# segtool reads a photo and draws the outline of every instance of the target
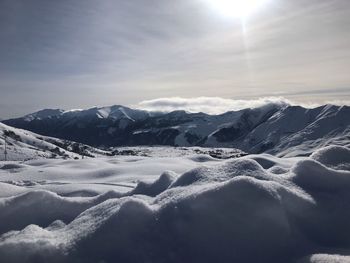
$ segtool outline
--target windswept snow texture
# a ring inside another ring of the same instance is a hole
[[[211,158],[204,159],[195,154],[185,156],[163,157],[124,156],[78,160],[40,160],[21,163],[17,162],[5,163],[0,167],[0,194],[0,262],[78,262],[136,262],[199,262],[304,262],[311,263],[350,262],[350,148],[338,146],[331,146],[315,152],[309,157],[279,158],[267,154],[246,156],[234,159],[222,160]]]

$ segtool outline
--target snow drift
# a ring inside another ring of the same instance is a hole
[[[1,262],[270,262],[349,262],[350,246],[350,178],[349,163],[350,149],[344,147],[332,146],[316,152],[310,157],[289,159],[278,158],[267,155],[259,156],[248,156],[209,165],[203,162],[201,166],[179,175],[169,172],[164,173],[152,183],[139,183],[134,190],[124,193],[111,192],[94,197],[64,198],[46,191],[36,191],[0,199],[1,220],[0,255]]]

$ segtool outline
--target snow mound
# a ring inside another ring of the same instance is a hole
[[[268,169],[276,165],[276,163],[270,159],[262,157],[254,157],[251,159],[253,159],[261,165],[264,169]]]
[[[290,180],[301,188],[308,192],[313,198],[317,205],[305,214],[304,231],[310,239],[324,246],[350,246],[350,223],[350,172],[343,170],[337,170],[329,168],[318,162],[310,158],[305,160],[300,161],[292,168]],[[329,154],[329,150],[322,150],[316,154],[320,160],[327,160]],[[344,163],[348,166],[350,163]]]
[[[250,176],[255,178],[259,178],[265,180],[269,180],[272,176],[266,172],[254,159],[241,159],[236,159],[224,162],[223,164],[213,167],[199,167],[189,171],[178,177],[171,186],[172,187],[184,186],[198,184],[205,184],[213,182],[223,182],[238,176]]]
[[[325,254],[315,254],[300,262],[303,263],[350,263],[350,256],[335,255]]]
[[[292,229],[288,221],[288,213],[298,214],[307,209],[310,203],[309,199],[286,189],[277,184],[246,177],[238,177],[223,183],[219,183],[205,190],[199,190],[179,199],[174,197],[173,201],[159,207],[156,202],[150,204],[138,199],[132,198],[112,199],[85,211],[68,225],[60,225],[56,231],[51,227],[44,229],[37,226],[30,226],[19,232],[15,232],[4,238],[0,244],[0,256],[8,262],[23,262],[23,258],[31,259],[36,255],[48,261],[53,254],[57,258],[64,259],[65,253],[71,253],[72,258],[76,257],[86,262],[98,262],[102,260],[106,262],[213,262],[213,260],[224,261],[228,259],[243,262],[248,262],[257,258],[262,262],[290,255],[287,248],[291,246]],[[300,204],[296,207],[291,207],[290,202],[294,199],[298,199]],[[14,247],[20,250],[24,256],[20,256]],[[37,244],[42,244],[40,249]],[[58,250],[61,254],[57,257]],[[250,215],[254,210],[254,216]]]
[[[0,199],[0,221],[2,222],[0,225],[0,234],[9,231],[9,230],[20,229],[30,224],[34,224],[45,227],[52,223],[53,221],[58,219],[68,223],[85,210],[102,202],[108,199],[120,197],[119,193],[111,191],[93,198],[76,198],[62,197],[49,191],[37,190],[6,198]],[[10,186],[11,187],[9,191],[17,192],[25,191],[18,187]]]
[[[338,146],[329,146],[317,151],[311,155],[311,158],[331,168],[337,169],[341,169],[350,171],[350,165],[349,167],[350,159],[350,149],[346,147]]]
[[[273,174],[284,174],[288,172],[288,170],[282,167],[278,166],[273,166],[267,170],[269,171],[269,172]]]
[[[302,188],[315,191],[340,191],[342,190],[346,191],[350,189],[350,171],[336,170],[327,167],[320,163],[310,159],[311,160],[304,160],[299,162],[293,167],[292,171],[295,175],[292,180],[293,181]]]
[[[137,185],[128,195],[134,195],[138,194],[150,196],[156,196],[166,190],[171,184],[176,176],[176,174],[170,171],[167,171],[162,174],[157,180],[152,183],[140,182]]]

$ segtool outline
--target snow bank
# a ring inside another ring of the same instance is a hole
[[[317,161],[311,160],[304,160],[299,162],[293,167],[292,171],[295,175],[292,179],[295,183],[302,187],[302,188],[314,191],[338,191],[345,190],[345,191],[350,189],[350,171],[338,170],[334,170],[325,166]]]
[[[57,230],[49,230],[40,228],[36,226],[12,234],[4,238],[0,246],[0,255],[9,262],[18,260],[22,262],[23,258],[29,259],[38,255],[48,261],[53,254],[56,258],[59,250],[62,260],[67,252],[73,258],[80,259],[84,262],[98,262],[102,260],[106,262],[208,262],[228,260],[238,260],[245,263],[258,257],[261,263],[289,255],[288,248],[293,245],[292,236],[292,230],[288,222],[288,215],[284,208],[293,197],[302,200],[297,209],[291,207],[289,212],[300,213],[306,209],[310,201],[274,183],[266,182],[260,182],[256,179],[241,177],[215,185],[205,190],[199,188],[195,191],[179,198],[175,196],[172,200],[160,206],[155,202],[149,204],[141,200],[133,198],[111,199],[84,212],[69,224]],[[23,252],[21,257],[14,247]],[[39,251],[38,244],[43,244],[43,248]],[[28,249],[31,243],[33,248]],[[29,234],[34,238],[29,239]]]
[[[318,205],[304,214],[305,220],[302,227],[304,232],[312,240],[324,246],[350,246],[350,182],[350,171],[340,170],[335,170],[327,167],[323,164],[312,159],[308,159],[299,162],[293,167],[292,171],[291,181],[295,183],[310,194]],[[327,160],[324,162],[328,163],[330,159],[328,157],[329,151],[322,150],[314,154],[321,160]],[[348,166],[350,163],[343,163]],[[333,156],[332,160],[337,159]]]
[[[338,169],[342,169],[350,171],[350,149],[346,147],[338,146],[331,146],[324,148],[316,152],[311,155],[311,158],[331,168]]]
[[[248,157],[218,162],[213,165],[211,161],[180,175],[167,171],[151,183],[141,182],[131,191],[127,193],[110,192],[91,198],[64,198],[46,191],[36,191],[9,198],[1,198],[0,215],[1,225],[6,232],[0,238],[0,259],[5,262],[183,262],[267,262],[348,262],[347,256],[327,255],[327,251],[350,247],[350,171],[333,169],[341,165],[349,165],[347,159],[341,156],[329,158],[330,150],[325,149],[317,152],[310,158],[288,159],[280,159],[266,155]],[[283,174],[270,172],[275,166],[277,170],[283,169]],[[337,154],[342,151],[332,149],[333,153]]]
[[[315,254],[302,260],[301,263],[349,263],[350,261],[350,256],[335,255],[325,254]]]
[[[0,234],[12,230],[18,230],[30,224],[34,224],[45,227],[52,223],[53,221],[58,219],[68,223],[71,221],[82,212],[91,207],[108,199],[113,198],[120,197],[120,194],[112,191],[93,198],[71,198],[58,196],[57,194],[50,192],[40,190],[42,191],[32,191],[12,197],[4,198],[0,199],[0,225]],[[10,185],[12,191],[14,191],[13,186]]]

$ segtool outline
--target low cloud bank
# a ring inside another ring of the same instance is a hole
[[[228,111],[235,111],[247,108],[254,108],[273,103],[273,104],[288,105],[292,103],[290,101],[281,97],[272,97],[262,98],[254,100],[238,100],[228,99],[217,97],[205,97],[191,98],[171,97],[169,98],[161,98],[150,100],[146,100],[139,103],[136,107],[142,109],[150,111],[154,111],[169,112],[177,110],[184,110],[190,112],[202,112],[210,114],[219,114],[224,113]]]
[[[172,97],[167,98],[161,98],[150,100],[145,100],[134,106],[136,108],[151,111],[169,112],[177,110],[184,110],[190,112],[202,112],[210,114],[221,114],[230,111],[235,111],[250,108],[257,108],[268,104],[285,105],[298,105],[309,108],[317,107],[323,104],[346,105],[350,105],[350,101],[331,101],[320,104],[310,103],[297,103],[289,100],[283,97],[265,97],[253,100],[241,100],[227,99],[219,97],[202,97],[192,98]]]

